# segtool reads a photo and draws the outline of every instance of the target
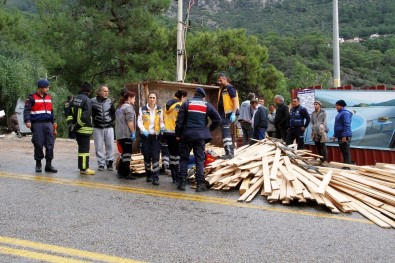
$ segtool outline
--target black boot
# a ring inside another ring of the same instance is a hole
[[[51,160],[47,160],[45,168],[45,172],[57,173],[57,169],[54,168],[51,164]]]
[[[154,186],[159,186],[159,180],[158,179],[154,179],[152,183]]]
[[[177,189],[181,191],[185,191],[186,189],[186,180],[184,179],[178,179],[178,184]]]
[[[208,190],[205,182],[198,181],[197,184],[196,192],[204,192]]]
[[[42,171],[42,165],[40,160],[36,160],[36,165],[35,169],[37,173],[41,173]]]

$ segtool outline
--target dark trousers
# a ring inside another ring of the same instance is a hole
[[[287,136],[286,139],[286,144],[289,145],[291,144],[296,140],[298,146],[297,148],[298,150],[303,149],[304,149],[304,131],[301,130],[301,127],[290,127],[288,130]]]
[[[253,133],[253,139],[259,140],[263,140],[265,137],[266,133],[266,129],[264,128],[254,128]],[[256,141],[251,141],[251,145],[252,144],[256,143]]]
[[[314,142],[317,149],[317,154],[321,156],[322,156],[321,161],[327,161],[327,151],[326,144],[325,142],[315,141]]]
[[[121,177],[126,177],[129,175],[130,171],[130,166],[132,151],[132,140],[130,139],[124,138],[126,139],[119,139],[118,141],[121,147],[122,151],[121,157],[121,161],[119,165],[118,172]]]
[[[277,129],[276,132],[276,138],[281,139],[285,142],[287,138],[287,136],[288,130],[286,129]]]
[[[347,141],[346,142],[342,142],[341,137],[339,137],[338,140],[339,147],[343,157],[343,163],[347,164],[351,164],[351,154],[350,149],[351,137],[347,137]]]
[[[226,116],[221,116],[221,128],[223,145],[225,150],[225,154],[229,154],[233,155],[234,154],[234,150],[232,140],[230,129],[231,123],[230,119],[225,117]]]
[[[187,177],[189,157],[192,149],[195,157],[196,168],[196,172],[195,176],[197,183],[202,183],[205,181],[204,174],[205,151],[205,140],[197,140],[199,141],[187,142],[181,142],[180,147],[180,178],[185,181]]]
[[[273,138],[277,138],[277,134],[276,131],[267,131],[269,137]]]
[[[90,142],[90,135],[76,133],[76,138],[78,146],[78,168],[81,170],[85,170],[89,168],[89,162]]]
[[[159,160],[161,148],[160,140],[160,136],[154,135],[149,135],[148,138],[144,136],[141,136],[142,149],[142,153],[144,157],[144,159],[146,175],[148,178],[152,178],[154,180],[159,180]]]
[[[53,152],[55,139],[54,135],[53,124],[50,122],[37,122],[32,124],[31,128],[32,134],[32,142],[34,146],[34,159],[38,161],[43,160],[44,156],[43,148],[45,148],[45,160],[52,160],[54,156]]]
[[[252,138],[253,134],[253,128],[251,124],[251,123],[243,121],[240,123],[242,129],[243,137],[243,145],[246,145],[250,143],[250,139]]]
[[[161,141],[161,150],[162,168],[164,169],[168,169],[170,164],[170,159],[169,146],[167,140],[165,136],[162,136]]]
[[[165,135],[168,144],[168,148],[170,156],[170,168],[173,181],[176,182],[179,180],[180,162],[180,147],[179,142],[174,135]]]

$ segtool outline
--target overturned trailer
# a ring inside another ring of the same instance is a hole
[[[218,94],[219,90],[219,86],[209,85],[205,85],[190,83],[185,83],[165,81],[145,81],[141,82],[125,84],[125,88],[135,93],[136,94],[135,109],[137,114],[139,107],[140,107],[147,103],[147,99],[150,92],[154,92],[158,94],[158,100],[157,104],[163,108],[169,99],[173,98],[175,93],[180,89],[185,90],[188,94],[188,98],[192,97],[196,87],[201,87],[205,89],[206,95],[206,100],[210,102],[215,107],[217,107]],[[222,144],[221,133],[219,129],[212,132],[212,141],[211,143],[217,146],[221,146]],[[137,152],[139,149],[139,140],[136,140],[133,146],[134,152]]]

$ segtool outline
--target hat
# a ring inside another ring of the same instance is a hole
[[[195,93],[202,95],[204,97],[206,97],[206,94],[203,88],[201,87],[197,87],[195,91]]]
[[[314,104],[319,104],[321,107],[322,105],[321,101],[317,100],[316,101],[315,99]]]
[[[49,87],[49,81],[45,79],[42,79],[38,80],[37,84],[38,88],[42,87],[46,88],[44,87]]]
[[[343,107],[347,106],[346,102],[343,100],[338,100],[336,103],[336,105],[342,106]]]

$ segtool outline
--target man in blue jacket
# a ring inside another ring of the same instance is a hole
[[[351,164],[350,144],[352,136],[351,124],[352,118],[352,113],[345,108],[347,106],[344,100],[340,100],[336,102],[336,108],[338,113],[335,119],[334,130],[333,141],[338,140],[340,150],[343,156],[344,162],[346,164]]]
[[[178,113],[175,130],[176,139],[181,141],[180,150],[180,175],[177,190],[185,191],[189,158],[192,148],[195,157],[196,167],[196,172],[195,176],[197,183],[196,192],[200,192],[207,191],[204,175],[205,149],[205,144],[211,140],[211,131],[215,130],[220,125],[221,119],[219,114],[211,104],[203,99],[206,95],[204,89],[197,86],[193,98],[182,104]],[[211,118],[211,124],[208,128],[208,118]]]

